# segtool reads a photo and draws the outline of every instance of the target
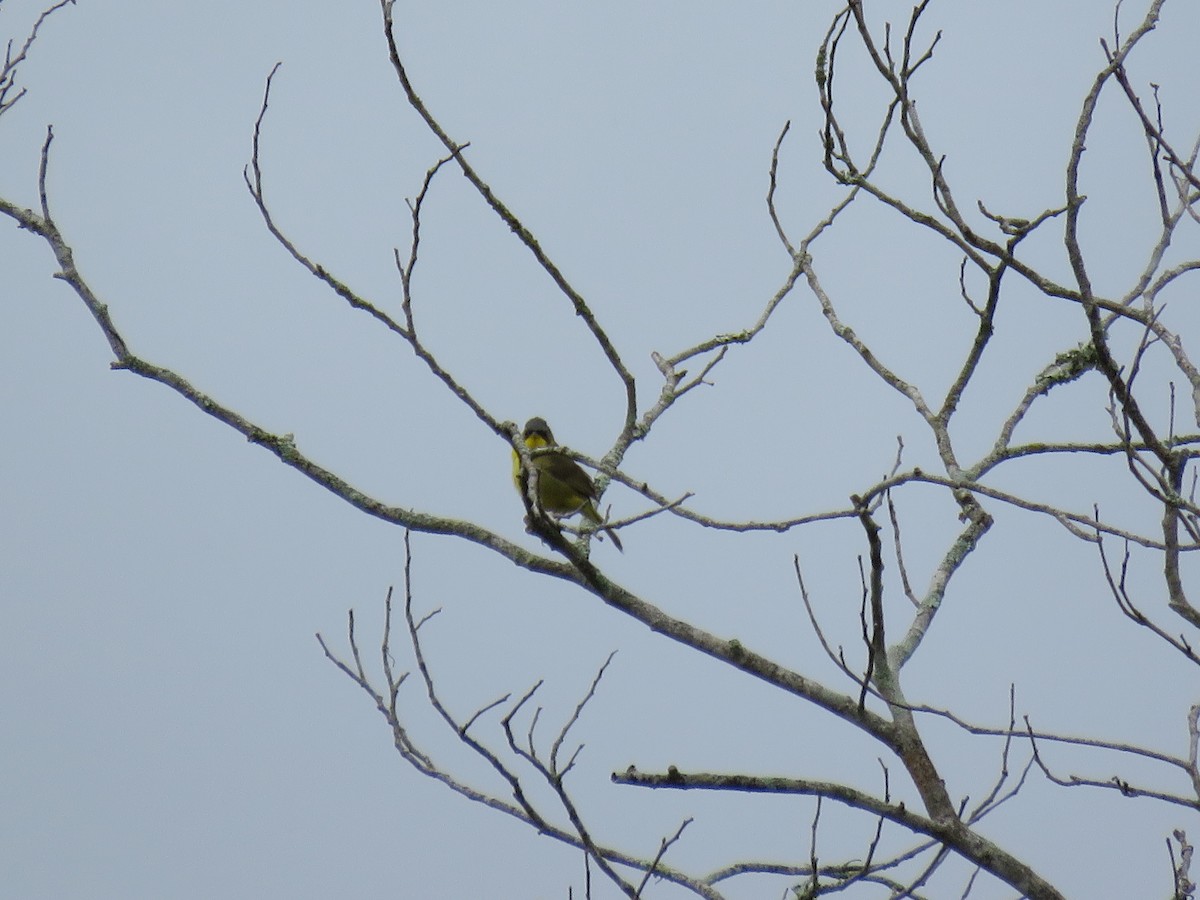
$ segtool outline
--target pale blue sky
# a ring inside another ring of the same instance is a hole
[[[402,584],[402,534],[323,492],[160,386],[108,369],[108,348],[80,301],[59,281],[44,244],[0,222],[0,402],[7,436],[0,448],[0,881],[14,898],[513,897],[582,897],[582,858],[409,771],[368,699],[322,657],[314,631],[344,649],[346,609],[357,610],[364,647],[376,647],[387,586]],[[508,452],[407,351],[296,266],[266,232],[241,179],[265,77],[282,60],[262,138],[267,194],[280,226],[308,253],[386,309],[399,310],[392,248],[408,246],[407,206],[440,149],[405,104],[389,67],[376,3],[82,1],[51,19],[19,78],[30,93],[0,121],[0,197],[35,206],[38,147],[53,123],[50,202],[79,265],[138,354],[170,368],[384,501],[471,519],[532,547],[508,475]],[[673,353],[712,334],[748,327],[789,270],[763,202],[772,143],[788,119],[778,205],[797,238],[841,196],[821,169],[813,55],[837,3],[396,2],[401,46],[421,95],[597,312],[651,402],[659,387],[650,352]],[[462,716],[541,677],[548,724],[565,718],[610,650],[620,651],[578,734],[587,744],[573,785],[599,835],[647,856],[688,815],[697,821],[669,859],[699,873],[740,859],[807,860],[809,800],[639,792],[607,781],[628,764],[839,778],[877,790],[879,750],[852,729],[680,648],[562,585],[545,583],[460,540],[414,536],[417,605],[443,608],[426,644],[447,701]],[[998,525],[956,583],[935,630],[907,672],[909,697],[1001,724],[1011,683],[1037,724],[1183,753],[1195,671],[1120,618],[1088,549],[1051,522],[993,505]],[[773,518],[840,508],[890,468],[900,433],[909,465],[936,462],[917,417],[831,335],[810,293],[797,290],[756,343],[731,352],[706,390],[689,395],[627,459],[627,471],[715,516]],[[622,387],[562,297],[460,176],[446,171],[431,190],[416,285],[418,322],[429,345],[500,419],[546,416],[563,442],[599,456],[621,427]],[[926,16],[945,36],[919,82],[921,116],[965,202],[1024,217],[1060,203],[1070,132],[1112,26],[1111,4],[1063,0],[942,3]],[[606,572],[665,609],[845,689],[812,636],[791,572],[798,553],[831,639],[858,655],[857,526],[842,523],[753,538],[715,534],[663,517],[624,531],[625,555],[595,547]],[[956,256],[865,203],[820,244],[822,274],[845,319],[903,375],[936,397],[956,369],[973,321],[958,296]],[[1100,793],[1062,792],[1033,777],[1025,798],[988,821],[986,832],[1037,864],[1071,896],[1166,896],[1165,836],[1176,826],[1200,833],[1193,815]],[[1087,235],[1098,289],[1120,292],[1142,257],[1148,205],[1144,140],[1115,95],[1106,97],[1086,159]],[[985,364],[959,423],[965,453],[980,452],[1034,373],[1085,334],[1077,309],[1014,291],[998,322],[998,361]],[[1200,123],[1197,9],[1178,0],[1136,58],[1136,83],[1161,82],[1168,124],[1185,144]],[[1124,485],[1032,463],[996,474],[997,487],[1046,494],[1085,512],[1096,501],[1132,527],[1152,527],[1152,510]],[[950,503],[929,488],[901,494],[911,571],[919,590],[958,524]],[[1030,415],[1028,437],[1105,439],[1104,390],[1091,381]],[[927,728],[956,796],[982,796],[996,770],[985,748],[933,723]],[[408,698],[419,740],[480,788],[503,790],[427,713],[415,683]],[[851,57],[840,76],[847,121],[865,146],[882,96]],[[822,858],[853,858],[874,823],[826,806]],[[899,145],[880,173],[903,196],[927,205],[928,177]],[[3,0],[0,36],[24,36],[38,3]],[[1061,248],[1051,232],[1030,242],[1030,257],[1065,279]],[[1200,323],[1183,294],[1173,301],[1174,326],[1195,343]],[[954,865],[929,895],[958,896],[969,869]],[[1107,763],[1062,756],[1064,769],[1108,778]],[[909,4],[878,2],[871,15],[906,22]],[[745,884],[728,897],[780,896],[784,887]],[[635,496],[606,495],[618,516],[645,508]],[[500,747],[495,719],[480,722],[481,737]],[[1012,896],[990,879],[972,897]]]

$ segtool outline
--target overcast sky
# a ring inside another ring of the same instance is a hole
[[[403,581],[403,532],[353,510],[161,386],[109,368],[110,350],[80,300],[60,281],[43,242],[0,222],[0,723],[0,882],[13,898],[558,897],[583,896],[582,857],[408,770],[369,699],[322,657],[314,632],[344,650],[348,608],[375,666],[385,592]],[[393,247],[408,253],[407,204],[442,151],[405,103],[390,67],[376,2],[80,0],[48,21],[18,78],[29,94],[0,121],[0,196],[34,208],[39,147],[53,124],[49,201],[79,265],[138,355],[168,367],[384,502],[470,519],[530,547],[504,446],[397,341],[298,267],[267,232],[241,179],[267,73],[281,60],[262,140],[267,199],[286,234],[363,295],[399,314]],[[423,99],[592,306],[637,378],[643,410],[660,387],[652,358],[752,324],[790,269],[764,205],[771,148],[787,120],[778,204],[796,238],[842,196],[821,167],[814,56],[837,3],[396,2],[399,43]],[[572,783],[600,837],[644,856],[691,815],[696,818],[669,860],[698,874],[741,859],[806,862],[813,805],[809,800],[657,793],[610,785],[607,774],[631,765],[833,778],[878,791],[880,750],[851,728],[656,636],[578,591],[536,578],[459,539],[414,535],[413,587],[418,610],[444,609],[428,627],[426,651],[447,703],[461,716],[541,678],[546,734],[567,718],[610,651],[619,651],[577,735],[587,745]],[[1006,722],[1009,685],[1038,725],[1183,753],[1196,671],[1120,617],[1088,548],[1050,521],[991,505],[999,524],[955,583],[937,628],[907,672],[909,697],[995,724]],[[716,517],[772,519],[841,508],[891,468],[901,434],[907,466],[937,463],[914,412],[831,334],[811,294],[795,292],[752,346],[738,349],[626,459],[630,473]],[[931,3],[924,29],[944,36],[918,82],[920,112],[965,205],[1028,218],[1061,203],[1070,134],[1113,27],[1111,4],[1087,0]],[[564,444],[600,456],[621,429],[623,387],[562,296],[461,177],[447,169],[430,190],[416,290],[418,326],[444,362],[499,419],[547,418]],[[623,531],[625,554],[598,543],[593,556],[611,576],[670,612],[848,691],[820,650],[796,590],[792,559],[798,553],[831,640],[858,659],[858,528],[842,522],[761,537],[718,534],[661,516]],[[902,375],[936,396],[951,380],[972,332],[952,252],[864,202],[820,247],[819,267],[845,318]],[[1194,814],[1100,792],[1062,791],[1033,776],[1023,798],[988,821],[987,831],[1075,897],[1167,896],[1170,829],[1200,837]],[[1128,109],[1107,93],[1086,158],[1087,243],[1098,289],[1119,295],[1141,263],[1154,213],[1144,142]],[[979,453],[1036,371],[1086,335],[1077,309],[1015,290],[997,325],[1004,352],[982,369],[959,426],[966,454]],[[1177,0],[1134,60],[1137,85],[1160,84],[1167,124],[1187,146],[1200,122],[1197,7]],[[1096,501],[1129,527],[1152,529],[1156,512],[1130,489],[1048,464],[998,474],[996,483],[1088,511]],[[947,498],[917,488],[903,496],[910,567],[920,590],[959,525]],[[1031,415],[1025,439],[1108,439],[1104,390],[1095,382]],[[928,724],[955,797],[983,795],[997,771],[999,749]],[[414,735],[476,788],[504,790],[433,718],[415,681],[406,687]],[[886,97],[852,55],[839,82],[847,122],[864,148]],[[819,848],[823,861],[859,856],[875,823],[827,806]],[[899,145],[880,173],[907,198],[928,206],[928,176]],[[0,37],[22,39],[41,7],[35,0],[3,0]],[[1030,243],[1030,258],[1064,280],[1069,274],[1055,233]],[[1196,346],[1200,322],[1181,294],[1171,324]],[[787,882],[733,882],[728,897],[780,896]],[[959,896],[970,868],[953,865],[929,896]],[[644,501],[615,489],[604,498],[618,516],[644,510]],[[875,21],[907,22],[908,3],[875,2]],[[1151,562],[1139,573],[1147,607],[1163,610]],[[1115,774],[1113,762],[1062,757],[1095,778]],[[1177,792],[1186,786],[1130,766],[1120,770]],[[988,879],[971,896],[1011,897],[1012,891]],[[503,738],[494,715],[477,729],[496,748]],[[1125,29],[1144,11],[1126,0]]]

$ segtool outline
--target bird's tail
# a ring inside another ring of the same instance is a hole
[[[623,546],[621,540],[613,529],[606,526],[604,520],[595,507],[596,506],[590,500],[581,510],[584,517],[593,524],[599,526],[609,537],[618,551],[623,552]]]

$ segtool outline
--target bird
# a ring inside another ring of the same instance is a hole
[[[537,469],[537,489],[540,505],[545,511],[565,517],[580,512],[585,519],[604,530],[618,550],[623,552],[623,546],[615,531],[607,526],[595,505],[597,494],[593,480],[579,464],[564,453],[556,451],[532,456],[531,465]],[[529,450],[558,446],[549,426],[543,418],[535,417],[528,420],[522,432],[522,437]],[[521,456],[513,450],[513,479],[518,491],[522,491],[521,470]]]

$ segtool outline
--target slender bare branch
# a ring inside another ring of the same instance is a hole
[[[76,0],[60,0],[43,10],[35,21],[26,37],[14,54],[14,42],[10,40],[7,45],[3,61],[0,65],[0,116],[12,108],[28,91],[24,88],[16,89],[16,81],[19,68],[26,59],[37,38],[44,23],[56,12],[68,5],[74,5]]]

